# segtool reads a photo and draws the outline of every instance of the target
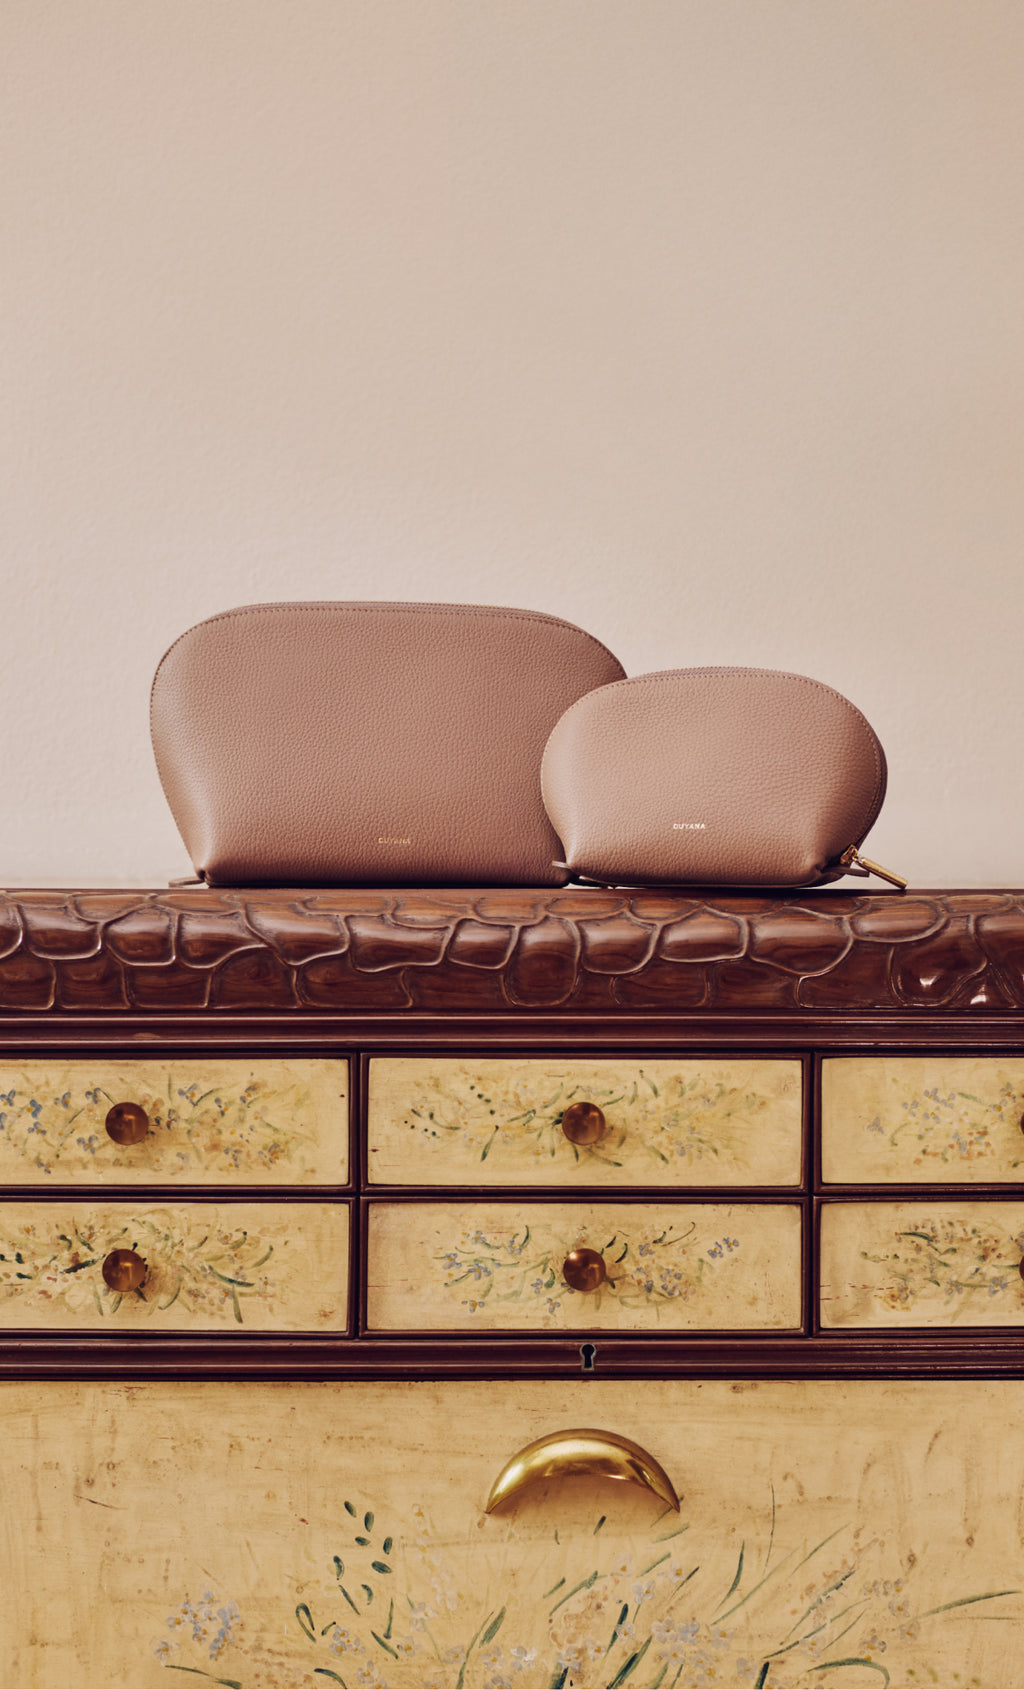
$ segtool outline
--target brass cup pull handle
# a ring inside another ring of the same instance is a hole
[[[607,1280],[607,1269],[602,1255],[589,1248],[581,1247],[570,1252],[564,1260],[562,1270],[564,1280],[573,1289],[580,1292],[594,1292]]]
[[[102,1264],[102,1275],[105,1282],[114,1292],[125,1293],[138,1289],[146,1278],[147,1266],[145,1261],[135,1250],[120,1248],[112,1251],[106,1256]]]
[[[507,1462],[493,1484],[484,1510],[489,1514],[527,1486],[543,1479],[570,1476],[594,1476],[628,1482],[647,1489],[675,1510],[679,1511],[679,1500],[671,1481],[657,1460],[639,1444],[618,1434],[594,1429],[575,1429],[554,1433],[530,1443]]]
[[[597,1143],[604,1135],[607,1126],[605,1114],[598,1106],[588,1101],[579,1101],[568,1106],[562,1116],[561,1125],[564,1136],[573,1144],[587,1146]]]
[[[148,1134],[150,1122],[146,1111],[138,1104],[126,1101],[114,1104],[107,1113],[105,1119],[105,1129],[110,1138],[120,1145],[131,1145],[139,1142]]]

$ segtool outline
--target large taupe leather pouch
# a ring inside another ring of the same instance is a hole
[[[752,668],[696,668],[632,677],[594,691],[572,705],[551,732],[542,764],[542,790],[547,812],[564,845],[564,862],[575,878],[617,884],[801,887],[871,870],[901,886],[903,880],[860,858],[857,849],[879,813],[886,789],[886,763],[879,740],[859,710],[832,688],[803,676]]]
[[[366,884],[561,885],[560,844],[543,810],[539,781],[540,758],[552,726],[576,698],[623,675],[621,664],[593,637],[569,623],[534,611],[463,605],[327,602],[266,604],[233,609],[190,628],[165,654],[152,685],[151,728],[157,766],[170,807],[197,873],[211,885],[254,884],[329,885]]]

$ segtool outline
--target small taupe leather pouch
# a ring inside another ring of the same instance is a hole
[[[862,714],[837,691],[804,676],[753,668],[694,668],[632,677],[597,689],[573,704],[553,729],[542,760],[542,793],[549,817],[564,846],[564,864],[575,878],[610,884],[710,885],[792,887],[819,883],[872,869],[899,886],[904,882],[858,857],[857,849],[879,813],[886,789],[886,763],[880,743]]]
[[[534,611],[465,605],[324,602],[264,604],[230,610],[192,627],[171,646],[158,667],[152,689],[151,728],[157,766],[171,810],[196,870],[210,884],[561,885],[568,876],[555,862],[561,850],[541,803],[538,768],[549,731],[567,707],[584,692],[622,677],[622,666],[596,639],[570,623]]]

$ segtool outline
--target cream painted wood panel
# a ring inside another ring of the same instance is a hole
[[[793,1328],[801,1321],[801,1215],[796,1205],[573,1203],[379,1203],[368,1209],[367,1319],[370,1330],[651,1330]],[[602,1254],[608,1278],[603,1286],[591,1293],[574,1292],[564,1281],[562,1267],[569,1251],[583,1247]]]
[[[952,1202],[940,1201],[847,1203],[824,1204],[821,1219],[821,1319],[824,1326],[1012,1326],[1024,1324],[1024,1285],[1019,1268],[1024,1252],[1024,1202]]]
[[[0,1184],[74,1183],[343,1184],[348,1178],[348,1062],[341,1060],[258,1059],[103,1060],[88,1058],[0,1063]],[[150,1130],[137,1145],[119,1146],[107,1134],[104,1120],[113,1103],[141,1104],[149,1118]]]
[[[1024,1060],[997,1057],[954,1057],[938,1054],[927,1057],[828,1058],[822,1066],[822,1169],[825,1182],[878,1183],[1006,1181],[1024,1181]]]
[[[431,1185],[653,1185],[680,1186],[797,1184],[801,1176],[801,1066],[797,1060],[678,1059],[637,1062],[582,1058],[523,1059],[385,1058],[371,1061],[369,1085],[369,1175],[372,1183]],[[580,1100],[595,1103],[606,1115],[606,1134],[593,1146],[573,1146],[560,1129],[565,1108]]]
[[[1019,1686],[1024,1655],[1024,1561],[1019,1440],[1005,1434],[1020,1421],[1023,1385],[1009,1381],[593,1382],[64,1384],[0,1384],[2,1682],[7,1690],[219,1684],[251,1687],[368,1686],[423,1690],[704,1686],[837,1690],[873,1686]],[[572,1426],[593,1426],[639,1439],[666,1468],[682,1499],[678,1516],[638,1487],[587,1477],[544,1480],[499,1514],[482,1513],[489,1486],[507,1457],[534,1438]]]
[[[0,1204],[0,1328],[104,1329],[113,1336],[136,1330],[171,1329],[236,1331],[241,1327],[263,1331],[341,1330],[347,1327],[349,1220],[347,1205],[201,1202],[156,1206],[123,1201],[103,1203],[46,1201]],[[147,1262],[147,1276],[140,1290],[122,1295],[111,1290],[102,1278],[102,1260],[113,1249],[133,1249]]]

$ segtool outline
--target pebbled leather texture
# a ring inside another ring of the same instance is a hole
[[[233,609],[189,629],[164,655],[153,683],[150,718],[154,753],[168,803],[195,868],[212,885],[496,884],[559,885],[568,877],[553,865],[562,850],[542,807],[539,782],[540,759],[551,727],[580,694],[622,677],[622,666],[597,640],[572,624],[538,612],[483,606],[342,602],[265,604]]]
[[[861,713],[839,693],[815,680],[783,672],[743,668],[698,668],[633,677],[595,690],[573,704],[552,730],[542,763],[542,792],[548,814],[565,847],[564,862],[575,876],[611,884],[719,885],[787,888],[838,878],[840,854],[862,841],[878,814],[885,793],[886,763],[879,741]]]

